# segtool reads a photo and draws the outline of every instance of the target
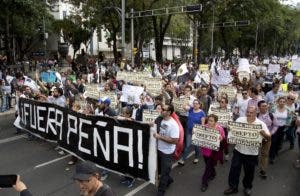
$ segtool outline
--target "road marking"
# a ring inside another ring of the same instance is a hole
[[[140,185],[125,195],[123,196],[132,196],[134,195],[143,189],[151,183],[149,182],[144,182],[144,183]],[[178,162],[177,161],[172,165],[172,169],[178,166]],[[191,152],[188,156],[187,158],[189,158],[193,155],[194,155],[195,152]]]
[[[23,135],[22,133],[22,135],[15,136],[0,140],[0,144],[2,144],[17,140],[22,138],[26,138],[24,133]]]
[[[62,157],[59,157],[59,158],[46,162],[38,165],[34,167],[34,169],[38,169],[39,168],[53,163],[59,161],[68,157],[72,156],[73,155],[69,154]]]

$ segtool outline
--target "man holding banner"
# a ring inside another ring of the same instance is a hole
[[[267,139],[270,139],[270,133],[265,123],[260,120],[256,117],[256,107],[248,106],[246,113],[246,117],[241,117],[236,120],[236,123],[232,123],[235,127],[229,124],[230,130],[228,138],[230,143],[232,137],[237,137],[232,140],[236,145],[233,152],[233,156],[229,176],[228,178],[229,188],[223,192],[227,195],[233,194],[238,192],[238,188],[240,173],[243,165],[245,175],[243,179],[244,192],[246,196],[251,195],[252,184],[254,177],[255,167],[257,164],[259,149],[257,143],[252,143],[251,137],[255,137],[260,144],[262,141],[262,136]],[[254,130],[250,130],[255,127],[259,127],[257,125],[261,128]],[[250,127],[250,129],[246,129]]]

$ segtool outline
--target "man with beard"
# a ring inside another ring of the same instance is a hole
[[[76,165],[75,174],[74,172],[73,178],[80,189],[80,196],[114,196],[116,195],[109,186],[103,183],[100,179],[100,175],[99,170],[94,163],[93,163],[89,161],[85,161],[87,162],[83,162]]]
[[[63,90],[60,88],[54,88],[52,96],[49,96],[48,98],[48,102],[51,103],[58,105],[62,107],[65,107],[66,100],[64,95],[63,94]]]

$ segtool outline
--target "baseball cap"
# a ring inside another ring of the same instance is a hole
[[[93,162],[89,161],[84,161],[86,162],[82,162],[76,165],[75,172],[73,175],[73,179],[76,180],[81,180],[85,181],[89,180],[90,177],[96,173],[99,173],[99,170]]]
[[[109,105],[110,105],[111,101],[110,98],[105,97],[98,100],[99,105],[100,104],[103,103]]]

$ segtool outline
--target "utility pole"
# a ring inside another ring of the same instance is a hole
[[[211,34],[211,58],[213,55],[214,41],[214,27],[215,23],[214,25],[215,10],[215,4],[213,4],[213,20],[212,18],[213,22],[212,20]]]
[[[126,57],[125,56],[125,0],[122,0],[121,16],[121,35],[122,33],[121,38],[121,40],[122,44],[121,42],[122,54],[122,58]]]
[[[134,13],[134,9],[132,8],[130,13],[131,15],[131,49],[132,47],[131,54],[131,62],[133,68],[134,65],[134,56],[133,52],[134,46],[134,19],[133,15]]]

